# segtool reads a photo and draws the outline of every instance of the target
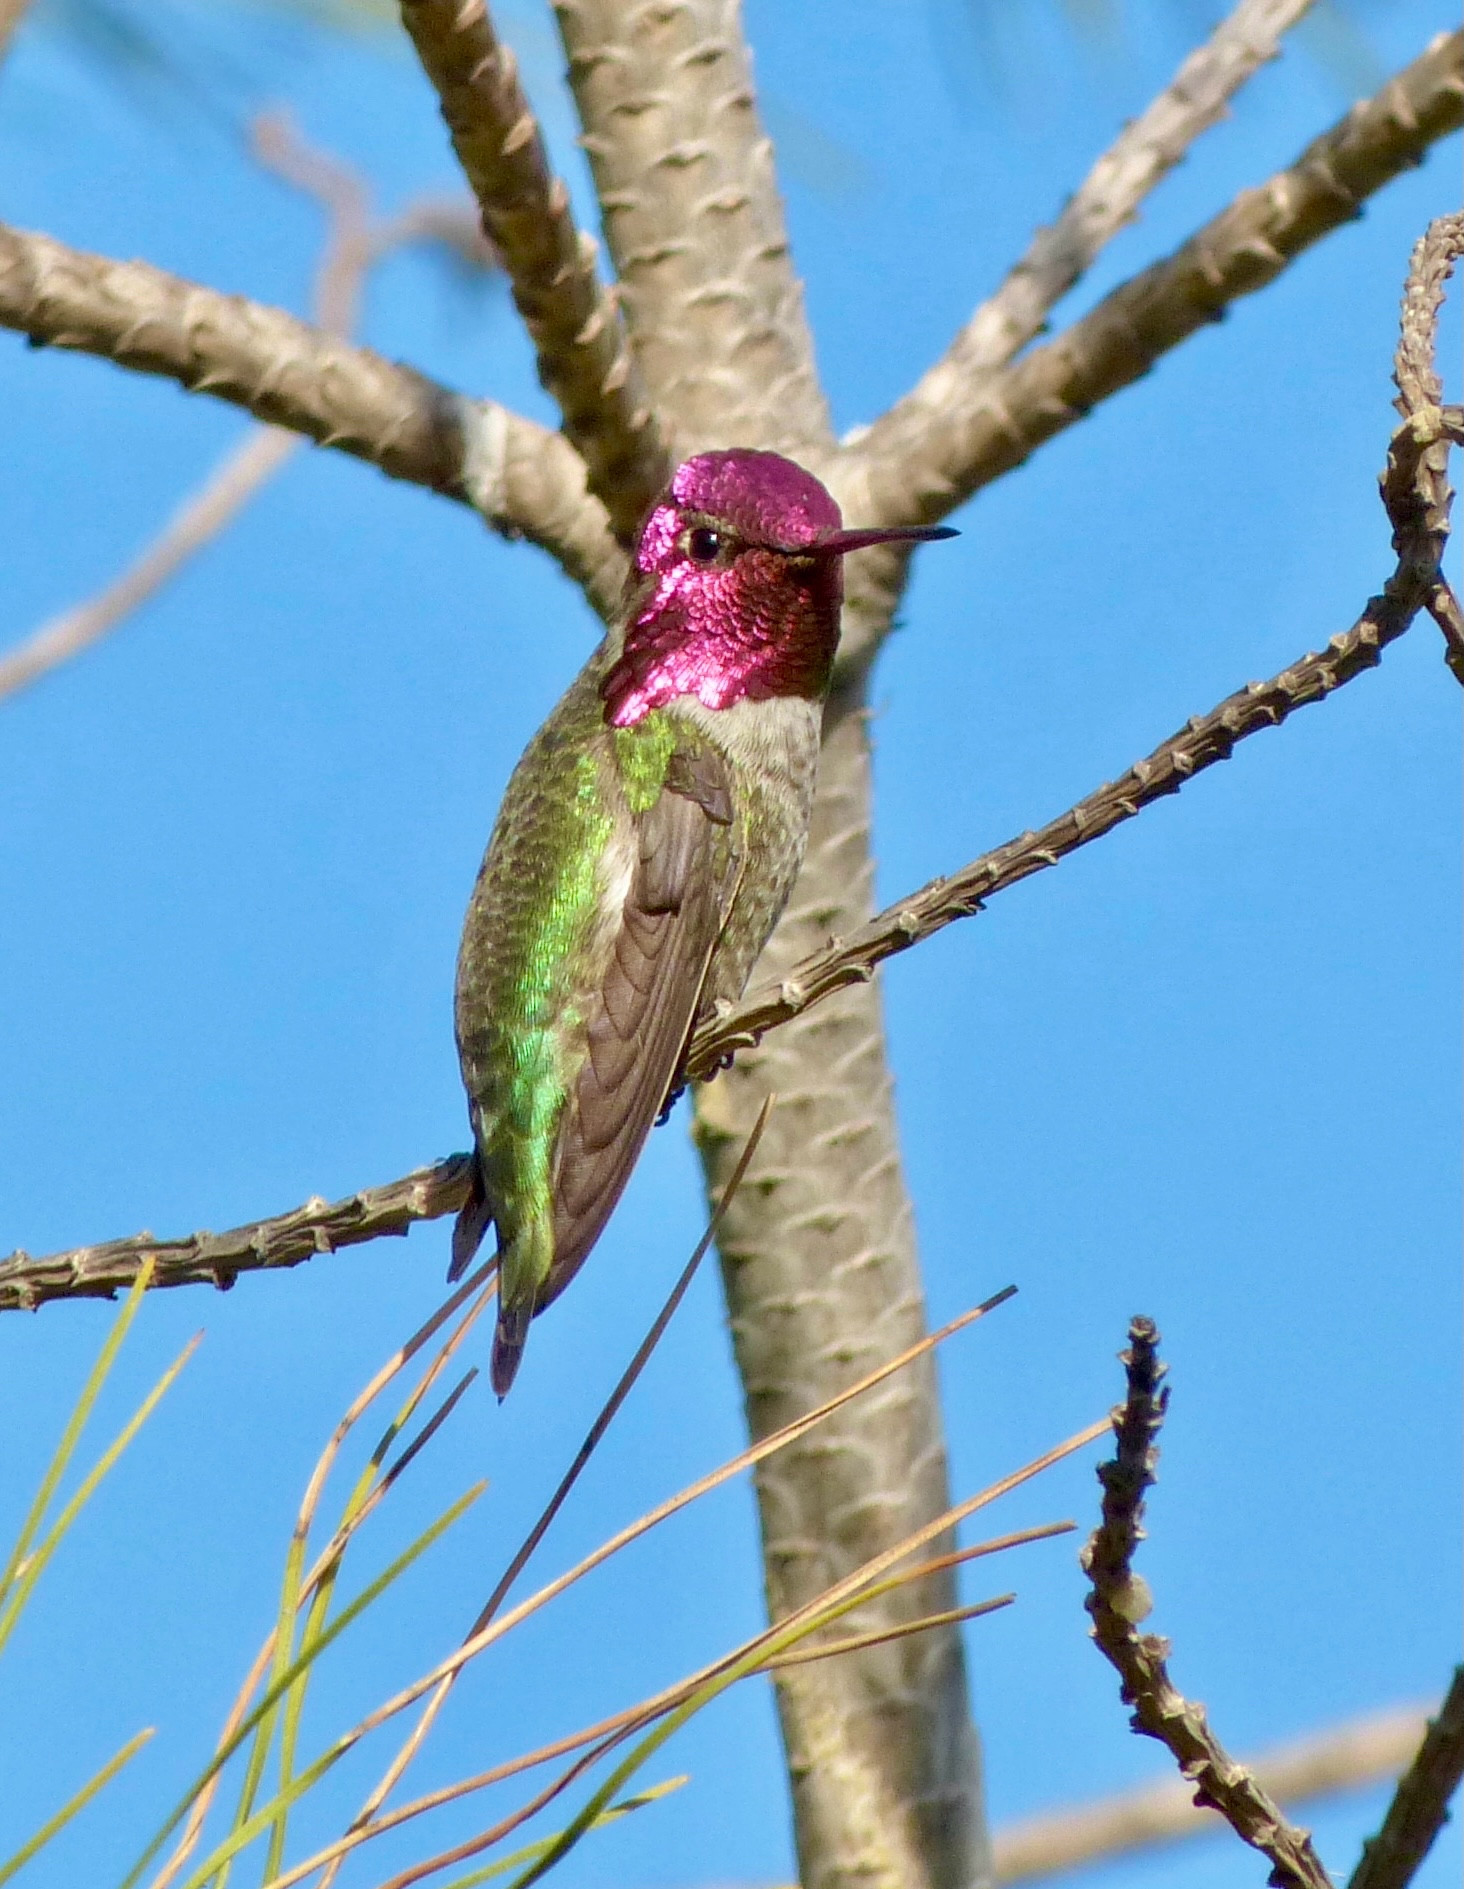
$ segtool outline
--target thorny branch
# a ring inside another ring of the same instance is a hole
[[[1464,408],[1440,406],[1443,389],[1435,367],[1437,326],[1447,282],[1464,247],[1464,213],[1437,218],[1414,248],[1404,297],[1400,339],[1395,359],[1396,407],[1406,422],[1394,437],[1380,488],[1394,528],[1394,544],[1401,560],[1412,557],[1429,571],[1430,587],[1424,603],[1445,637],[1446,660],[1457,679],[1464,685],[1464,612],[1442,573],[1450,500],[1447,461],[1449,443],[1464,445]]]
[[[550,172],[542,134],[519,81],[514,53],[499,40],[484,0],[402,0],[402,20],[438,96],[455,151],[481,209],[484,231],[500,255],[513,287],[514,300],[536,349],[541,381],[560,407],[565,432],[587,463],[589,488],[606,506],[617,534],[626,542],[671,471],[616,302],[598,278],[596,241],[575,227],[567,186]]]
[[[147,1233],[36,1259],[20,1250],[0,1263],[0,1309],[35,1309],[54,1298],[110,1297],[133,1282],[145,1258],[155,1257],[154,1286],[207,1283],[228,1290],[242,1271],[289,1267],[320,1254],[390,1235],[404,1235],[412,1224],[456,1212],[466,1198],[470,1157],[463,1153],[331,1204],[316,1195],[294,1210],[220,1233],[201,1232],[179,1240],[160,1240]]]
[[[704,1078],[768,1031],[850,984],[867,980],[884,959],[981,910],[986,900],[1091,842],[1232,753],[1237,742],[1327,695],[1380,661],[1380,654],[1444,588],[1439,566],[1449,525],[1446,470],[1436,455],[1446,437],[1429,417],[1444,411],[1432,406],[1434,341],[1449,260],[1464,242],[1464,217],[1438,219],[1415,249],[1405,296],[1396,374],[1407,419],[1394,437],[1381,490],[1393,525],[1398,567],[1353,627],[1263,684],[1251,683],[1035,834],[1028,832],[896,903],[855,934],[806,959],[775,989],[758,992],[731,1013],[708,1022],[694,1037],[687,1068],[692,1079]],[[317,1197],[290,1212],[230,1230],[166,1242],[145,1234],[39,1258],[18,1251],[0,1263],[0,1310],[36,1308],[52,1299],[111,1295],[131,1282],[145,1257],[155,1258],[155,1286],[210,1282],[225,1288],[244,1270],[292,1266],[319,1253],[406,1231],[412,1223],[456,1212],[466,1195],[468,1156],[456,1155],[395,1182],[328,1205]]]
[[[623,0],[552,0],[559,30],[621,304],[645,381],[677,457],[708,447],[744,444],[783,451],[806,463],[834,441],[788,237],[770,140],[761,124],[739,0],[685,0],[629,5]]]
[[[1135,1317],[1129,1329],[1130,1349],[1121,1355],[1128,1375],[1127,1402],[1112,1413],[1117,1455],[1097,1470],[1103,1489],[1102,1520],[1081,1557],[1093,1588],[1085,1603],[1093,1621],[1093,1639],[1121,1676],[1123,1701],[1133,1707],[1132,1729],[1162,1742],[1174,1756],[1186,1780],[1195,1787],[1195,1804],[1218,1810],[1242,1838],[1271,1858],[1273,1889],[1333,1889],[1305,1831],[1293,1826],[1248,1770],[1229,1757],[1211,1731],[1203,1707],[1186,1699],[1172,1684],[1167,1671],[1168,1641],[1139,1631],[1137,1624],[1149,1612],[1149,1592],[1130,1564],[1140,1539],[1144,1494],[1155,1480],[1156,1440],[1167,1407],[1168,1391],[1160,1387],[1165,1371],[1157,1356],[1158,1334],[1151,1320]]]
[[[1121,131],[1050,226],[1041,229],[995,293],[980,306],[942,359],[931,367],[901,404],[903,411],[937,413],[952,399],[970,400],[974,384],[1009,362],[1040,333],[1053,306],[1075,286],[1107,243],[1135,218],[1138,207],[1202,134],[1222,120],[1229,100],[1263,64],[1278,56],[1281,36],[1308,11],[1314,0],[1242,0],[1201,47],[1189,54],[1168,86]]]
[[[1361,1859],[1350,1880],[1348,1889],[1405,1889],[1447,1819],[1447,1804],[1464,1776],[1464,1668],[1455,1671],[1450,1688],[1437,1717],[1430,1722],[1412,1763],[1401,1779],[1380,1831],[1365,1844]]]
[[[118,262],[0,223],[0,323],[46,345],[92,353],[225,400],[264,420],[368,461],[391,476],[428,487],[473,506],[497,530],[541,544],[581,584],[602,614],[614,608],[625,564],[601,504],[586,492],[584,463],[566,438],[491,401],[469,400],[405,366],[332,336],[281,310],[195,284],[139,261]]]
[[[1176,251],[1111,292],[1087,316],[994,376],[980,377],[933,412],[908,396],[850,442],[829,474],[839,495],[861,495],[861,523],[936,522],[976,490],[1023,462],[1037,447],[1149,370],[1160,356],[1224,313],[1231,302],[1268,284],[1303,250],[1358,213],[1364,200],[1423,156],[1433,142],[1464,124],[1464,30],[1436,39],[1421,57],[1309,146],[1292,167],[1240,197]]]
[[[762,1035],[838,991],[871,977],[880,963],[961,919],[979,913],[990,897],[1051,866],[1182,787],[1199,772],[1229,758],[1238,742],[1260,730],[1279,726],[1293,710],[1317,702],[1379,662],[1381,649],[1402,634],[1424,601],[1421,595],[1404,594],[1396,577],[1350,630],[1333,638],[1324,652],[1309,654],[1265,683],[1250,683],[1202,717],[1197,717],[1115,781],[1097,790],[1039,830],[1019,836],[887,908],[855,934],[804,960],[778,987],[758,991],[726,1017],[709,1023],[694,1039],[688,1068],[694,1078],[709,1076],[730,1056],[755,1044]]]

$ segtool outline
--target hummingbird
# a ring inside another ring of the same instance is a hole
[[[702,453],[681,464],[637,531],[620,611],[602,643],[525,750],[509,782],[467,911],[456,974],[455,1031],[475,1142],[469,1194],[455,1224],[449,1279],[464,1273],[491,1223],[495,1227],[501,1275],[490,1381],[501,1402],[515,1378],[532,1319],[563,1291],[585,1261],[619,1198],[651,1127],[678,1096],[688,1046],[698,1023],[736,1000],[786,901],[804,856],[815,784],[821,717],[839,636],[843,555],[870,544],[951,537],[949,528],[844,529],[838,504],[812,474],[777,453],[737,449]]]

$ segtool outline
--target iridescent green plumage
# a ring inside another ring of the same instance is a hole
[[[457,1009],[459,1049],[478,1150],[479,1189],[463,1219],[456,1251],[470,1253],[491,1217],[497,1228],[501,1261],[497,1382],[505,1389],[530,1317],[561,1291],[598,1233],[676,1076],[682,1048],[703,1001],[708,965],[736,910],[743,825],[735,816],[734,761],[675,703],[625,730],[606,727],[599,691],[609,650],[590,663],[528,748],[510,783],[469,910],[459,963]],[[709,815],[697,795],[727,802]]]

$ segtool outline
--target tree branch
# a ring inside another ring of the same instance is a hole
[[[20,690],[100,640],[167,582],[186,561],[220,532],[302,443],[299,435],[274,427],[253,431],[227,455],[133,564],[96,596],[51,618],[15,649],[0,657],[0,701]],[[262,117],[254,127],[255,154],[264,165],[319,200],[329,219],[328,238],[314,281],[314,316],[321,328],[344,337],[355,323],[364,276],[375,258],[416,228],[410,218],[398,219],[380,236],[372,228],[367,192],[353,172],[304,143],[284,116]]]
[[[52,1299],[111,1296],[131,1285],[146,1258],[155,1260],[153,1287],[210,1284],[227,1291],[242,1271],[291,1267],[318,1254],[390,1235],[404,1235],[413,1223],[455,1213],[467,1195],[470,1156],[461,1153],[383,1186],[368,1189],[331,1204],[316,1196],[292,1211],[219,1233],[201,1232],[179,1240],[161,1240],[147,1233],[39,1258],[18,1250],[0,1263],[0,1310],[33,1310]]]
[[[1448,1801],[1464,1776],[1464,1668],[1458,1667],[1438,1716],[1430,1722],[1411,1765],[1402,1778],[1378,1835],[1365,1843],[1363,1854],[1347,1889],[1406,1889],[1447,1819]]]
[[[601,506],[585,489],[585,466],[566,439],[492,402],[470,400],[401,365],[325,333],[281,310],[197,285],[138,261],[116,262],[0,223],[0,324],[26,333],[34,343],[92,353],[230,402],[267,421],[369,461],[384,472],[469,503],[506,536],[525,536],[551,553],[607,616],[615,607],[625,564]]]
[[[1189,1785],[1171,1778],[1103,1800],[1059,1809],[998,1831],[994,1840],[996,1880],[1002,1885],[1033,1881],[1159,1845],[1211,1834],[1219,1827],[1215,1813],[1196,1809]],[[1416,1751],[1428,1721],[1424,1710],[1404,1708],[1360,1718],[1274,1749],[1245,1762],[1263,1789],[1282,1806],[1363,1787],[1383,1778],[1395,1779]]]
[[[0,64],[9,52],[14,34],[28,8],[29,0],[0,0]]]
[[[1260,67],[1278,55],[1281,36],[1310,8],[1313,0],[1242,0],[1205,43],[1187,57],[1170,83],[1137,118],[1127,124],[1050,226],[1041,229],[995,293],[979,307],[944,357],[932,367],[899,406],[911,416],[939,414],[951,401],[970,401],[975,386],[1011,360],[1040,333],[1053,306],[1077,284],[1105,245],[1134,218],[1140,203],[1181,160],[1198,137],[1224,117],[1228,101]]]
[[[427,74],[438,93],[452,142],[482,212],[484,231],[502,258],[518,307],[536,349],[541,381],[560,406],[565,432],[587,463],[590,490],[603,500],[620,540],[627,542],[671,471],[614,299],[598,280],[595,241],[575,228],[567,187],[550,170],[542,136],[519,80],[513,52],[499,41],[484,0],[403,0],[401,16]]]
[[[1441,571],[1451,496],[1446,472],[1449,444],[1464,444],[1464,408],[1439,406],[1443,390],[1435,365],[1437,326],[1448,280],[1464,247],[1464,213],[1435,219],[1413,250],[1405,289],[1394,372],[1398,395],[1395,405],[1406,422],[1394,439],[1381,485],[1383,500],[1395,527],[1394,542],[1402,555],[1405,544],[1412,544],[1418,560],[1433,559],[1433,583],[1424,603],[1444,635],[1447,664],[1464,685],[1464,613]]]
[[[218,535],[301,444],[299,435],[270,427],[254,429],[220,461],[134,562],[95,595],[50,617],[14,648],[0,655],[0,702],[19,692],[104,638],[158,590],[200,549]]]
[[[1054,225],[1039,230],[1021,259],[953,342],[950,349],[880,423],[916,442],[952,408],[974,408],[981,390],[1043,329],[1051,309],[1079,280],[1105,245],[1134,217],[1142,200],[1182,158],[1194,140],[1223,116],[1227,101],[1260,66],[1277,54],[1280,36],[1311,6],[1313,0],[1242,0],[1207,42],[1187,58],[1167,88],[1122,132],[1067,203]],[[842,673],[856,672],[870,663],[888,633],[909,567],[909,547],[888,547],[859,555],[849,570],[845,630],[838,661]],[[876,467],[860,450],[869,428],[853,429],[828,476],[849,518],[873,517],[878,500],[867,488]]]
[[[1036,832],[1025,833],[890,906],[854,934],[803,960],[780,986],[757,991],[730,1014],[705,1026],[694,1039],[688,1069],[693,1078],[703,1078],[771,1030],[846,987],[868,981],[882,961],[929,937],[956,920],[978,914],[991,897],[1097,839],[1154,802],[1175,793],[1196,774],[1230,757],[1238,741],[1263,729],[1278,726],[1294,709],[1317,702],[1379,661],[1380,649],[1403,633],[1424,602],[1414,589],[1405,596],[1396,577],[1351,630],[1334,638],[1322,654],[1309,654],[1266,683],[1251,683],[1184,728],[1117,779],[1093,793]]]
[[[1242,1839],[1271,1858],[1273,1889],[1333,1889],[1306,1832],[1292,1825],[1247,1769],[1229,1757],[1211,1731],[1203,1707],[1182,1697],[1167,1673],[1168,1641],[1138,1632],[1137,1624],[1151,1609],[1146,1584],[1132,1572],[1131,1559],[1141,1538],[1144,1494],[1155,1480],[1156,1440],[1168,1403],[1168,1391],[1159,1386],[1165,1371],[1157,1356],[1158,1334],[1151,1320],[1135,1317],[1129,1329],[1130,1349],[1121,1355],[1128,1377],[1128,1397],[1112,1414],[1117,1447],[1115,1459],[1098,1467],[1103,1491],[1102,1520],[1081,1557],[1093,1588],[1086,1600],[1094,1641],[1120,1674],[1123,1701],[1133,1706],[1132,1730],[1161,1741],[1173,1754],[1187,1782],[1195,1787],[1194,1803],[1218,1810]]]
[[[1357,213],[1367,197],[1424,156],[1432,143],[1464,124],[1464,30],[1436,39],[1421,57],[1307,148],[1295,164],[1263,186],[1246,192],[1171,255],[1117,288],[1072,327],[998,373],[951,395],[938,412],[905,398],[843,449],[830,474],[838,496],[869,523],[938,521],[977,489],[1023,462],[1036,448],[1150,369],[1160,356],[1221,315],[1233,300],[1267,285],[1302,251]]]
[[[675,454],[737,444],[782,450],[820,474],[834,445],[766,137],[759,120],[737,0],[555,0],[631,341]],[[738,1196],[718,1241],[729,1326],[753,1438],[835,1394],[854,1374],[904,1350],[924,1329],[923,1296],[876,991],[849,993],[804,1032],[795,1025],[724,1081],[697,1092],[695,1131],[710,1199],[724,1190],[735,1152],[769,1092],[783,1097],[764,1142],[765,1184]],[[776,1680],[800,1880],[809,1889],[901,1884],[901,1889],[967,1889],[987,1876],[978,1746],[970,1722],[961,1634],[945,1625],[876,1650],[789,1669]],[[768,1607],[773,1620],[794,1613],[822,1587],[948,1510],[949,1486],[934,1371],[928,1363],[833,1420],[833,1428],[762,1465],[755,1477]],[[817,794],[800,882],[763,959],[766,976],[872,913],[869,758],[864,719],[846,687],[825,715]],[[888,1597],[882,1626],[949,1611],[957,1599],[949,1571]],[[895,595],[851,571],[844,634],[873,617],[886,623]]]

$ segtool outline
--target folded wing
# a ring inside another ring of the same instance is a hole
[[[709,961],[735,891],[739,865],[734,839],[734,811],[726,763],[712,750],[676,753],[659,799],[637,819],[638,860],[606,973],[587,1018],[587,1055],[562,1117],[554,1173],[554,1261],[536,1298],[535,1312],[551,1302],[572,1279],[603,1229],[677,1076],[699,1007]]]

